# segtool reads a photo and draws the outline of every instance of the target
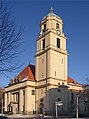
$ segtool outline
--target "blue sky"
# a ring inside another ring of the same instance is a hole
[[[65,35],[68,39],[67,40],[67,49],[69,54],[68,61],[68,75],[72,77],[72,78],[81,83],[85,83],[86,81],[86,77],[89,76],[89,0],[7,0],[8,6],[12,7],[12,16],[16,18],[16,23],[18,26],[22,24],[24,26],[24,30],[23,34],[22,39],[24,42],[23,46],[22,44],[22,50],[23,48],[24,52],[20,54],[22,64],[24,61],[24,64],[20,69],[19,71],[20,71],[24,68],[30,63],[35,64],[35,59],[36,45],[36,41],[40,31],[40,22],[44,16],[46,16],[49,12],[51,6],[53,6],[55,14],[56,14],[61,17],[64,23],[63,30],[65,34]],[[17,72],[15,74],[11,74],[5,77],[6,76],[1,76],[1,85],[2,85],[6,86],[9,82],[9,79],[13,77],[20,72]]]

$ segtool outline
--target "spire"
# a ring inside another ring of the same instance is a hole
[[[59,16],[54,13],[54,10],[52,6],[51,5],[50,12],[47,14],[49,15],[47,15],[42,19],[44,19],[48,16],[55,16],[60,19],[61,19]]]
[[[50,14],[53,14],[54,12],[52,5],[50,9]]]

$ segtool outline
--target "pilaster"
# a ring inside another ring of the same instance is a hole
[[[19,112],[22,113],[23,109],[23,91],[24,90],[20,89],[19,94]]]
[[[4,104],[4,111],[7,111],[7,93],[5,93],[4,96],[5,103]]]
[[[30,105],[30,101],[29,96],[30,98],[29,93],[29,87],[26,87],[25,90],[25,113],[28,114],[29,112],[30,106],[29,108]]]

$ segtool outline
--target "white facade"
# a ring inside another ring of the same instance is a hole
[[[19,113],[23,113],[27,114],[34,113],[32,112],[34,108],[35,110],[35,95],[32,95],[32,90],[35,90],[35,82],[27,81],[25,82],[20,82],[19,84],[15,84],[11,86],[5,88],[5,92],[4,97],[5,103],[4,107],[5,105],[5,110],[3,111],[7,112],[8,110],[8,112]]]

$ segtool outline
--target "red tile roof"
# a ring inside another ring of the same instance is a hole
[[[21,71],[18,76],[16,77],[21,76],[21,80],[28,78],[26,79],[30,80],[35,81],[35,66],[30,64],[23,70],[22,69],[22,73]]]
[[[70,77],[68,76],[67,80],[68,84],[70,83],[80,85],[80,84]]]
[[[30,80],[35,81],[35,66],[30,64],[21,72],[20,72],[18,76],[16,77],[21,76],[21,80],[28,78],[26,79]],[[80,85],[80,84],[70,77],[68,76],[67,80],[68,84],[70,83]]]

